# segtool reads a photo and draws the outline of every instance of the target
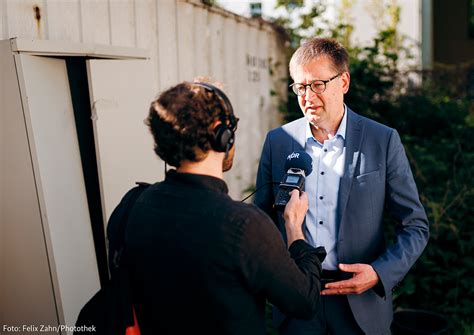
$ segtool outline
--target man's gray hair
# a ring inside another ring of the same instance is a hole
[[[342,44],[333,39],[323,38],[313,38],[304,43],[295,51],[290,60],[289,67],[291,77],[294,78],[294,73],[297,67],[301,65],[305,65],[320,57],[325,56],[331,60],[335,71],[339,73],[349,71],[349,57],[347,51]]]

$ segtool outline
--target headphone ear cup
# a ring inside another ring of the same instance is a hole
[[[229,148],[233,145],[234,139],[234,135],[233,131],[223,124],[219,124],[214,130],[214,139],[212,145],[213,149],[218,152],[226,152],[228,148]]]

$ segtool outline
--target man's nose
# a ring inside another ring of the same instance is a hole
[[[307,86],[306,91],[304,96],[304,100],[311,102],[319,100],[319,94],[318,94],[314,92],[308,87]]]

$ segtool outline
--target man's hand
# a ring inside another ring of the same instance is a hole
[[[290,199],[287,204],[285,208],[283,216],[285,221],[285,225],[287,236],[287,242],[288,248],[296,240],[301,239],[305,239],[302,230],[302,225],[306,214],[308,209],[308,198],[306,192],[301,192],[301,195],[299,195],[299,191],[293,190],[290,194]]]
[[[365,264],[339,264],[339,268],[341,271],[353,273],[353,277],[349,279],[326,284],[325,289],[321,291],[321,295],[335,295],[356,294],[360,294],[373,287],[379,282],[379,277],[371,265]]]

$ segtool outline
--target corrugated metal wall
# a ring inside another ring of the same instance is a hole
[[[286,60],[281,36],[267,23],[243,18],[218,8],[204,5],[198,0],[1,0],[0,5],[0,40],[14,37],[100,44],[141,48],[149,50],[153,68],[153,91],[157,93],[182,80],[191,80],[197,76],[208,76],[223,83],[225,92],[229,95],[237,115],[241,119],[237,136],[237,151],[233,169],[226,176],[233,197],[240,198],[243,191],[254,183],[260,151],[266,132],[279,124],[278,101],[285,96]]]

